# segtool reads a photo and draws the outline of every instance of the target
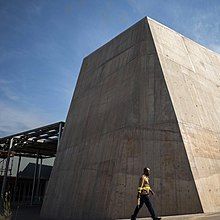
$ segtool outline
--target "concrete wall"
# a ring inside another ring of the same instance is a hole
[[[193,139],[189,139],[189,130],[183,130],[184,123],[178,123],[181,107],[190,113],[190,109],[185,104],[189,97],[182,104],[174,100],[177,88],[170,87],[176,84],[177,77],[174,82],[168,76],[170,72],[162,55],[164,46],[160,43],[163,39],[160,28],[164,30],[164,36],[168,36],[171,31],[151,20],[145,18],[84,59],[68,114],[59,149],[51,176],[41,212],[42,216],[60,219],[104,219],[129,218],[135,207],[138,181],[144,167],[148,165],[152,169],[151,184],[157,195],[153,199],[156,209],[160,215],[182,214],[202,212],[206,208],[199,193],[201,192],[198,182],[199,178],[195,174],[194,164],[192,162],[195,154],[191,154],[189,142],[196,140],[195,134]],[[139,216],[145,216],[149,214],[144,207]],[[175,70],[170,67],[173,75],[175,75]],[[196,169],[200,169],[199,164]]]
[[[149,19],[151,29],[166,82],[173,104],[188,157],[193,175],[202,205],[204,212],[213,212],[220,211],[220,55],[215,53],[156,22]]]

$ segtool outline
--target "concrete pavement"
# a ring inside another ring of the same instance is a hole
[[[212,213],[204,214],[205,213],[199,214],[182,215],[172,216],[168,216],[162,217],[162,220],[220,220],[220,212],[216,213]],[[137,220],[151,220],[151,218],[137,218]],[[122,220],[129,220],[127,219],[119,219]],[[119,220],[118,218],[117,220]]]

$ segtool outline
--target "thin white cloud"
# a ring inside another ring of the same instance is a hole
[[[28,51],[25,50],[20,48],[18,49],[12,48],[14,49],[4,48],[3,46],[1,47],[0,48],[0,54],[1,52],[0,60],[0,64],[2,64],[7,61],[9,61],[13,59],[16,59],[21,57],[25,57],[29,55]]]
[[[220,4],[212,7],[213,10],[210,10],[205,7],[199,7],[194,9],[190,8],[189,9],[187,16],[184,14],[187,7],[181,2],[177,1],[173,3],[167,2],[166,7],[162,10],[168,14],[169,14],[169,18],[162,20],[158,20],[158,21],[163,23],[174,29],[178,32],[182,32],[186,33],[186,37],[188,37],[197,42],[205,46],[218,53],[220,52],[220,22],[219,18]],[[146,13],[151,13],[152,8],[154,8],[156,4],[155,2],[146,0],[127,0],[128,4],[133,10],[133,11],[141,17],[148,15],[150,15]],[[169,19],[175,27],[169,26]],[[157,20],[157,18],[153,16],[153,19]]]
[[[220,22],[219,20],[215,20],[215,22],[213,22],[214,17],[215,17],[212,12],[206,14],[198,13],[194,16],[192,20],[193,22],[192,33],[193,37],[197,42],[201,43],[206,46],[215,51],[218,52],[220,51],[220,37],[219,39],[220,33]]]
[[[134,12],[142,14],[145,13],[148,8],[149,5],[150,7],[150,2],[147,0],[127,0],[128,3],[133,10]]]
[[[13,82],[4,79],[0,79],[0,93],[2,97],[0,100],[0,137],[1,137],[26,130],[36,128],[34,127],[44,126],[45,124],[54,123],[54,116],[47,112],[47,109],[44,110],[40,108],[36,107],[36,105],[29,105],[27,97],[23,96],[25,95],[16,93],[13,89]],[[70,99],[71,90],[67,91],[69,87],[64,87],[63,83],[61,83],[59,90],[57,94]]]
[[[29,1],[28,4],[29,4],[27,8],[26,9],[26,14],[27,12],[30,16],[30,18],[33,17],[33,13],[35,15],[41,15],[42,8],[44,3],[42,2],[37,2]]]
[[[19,100],[19,96],[14,92],[13,91],[11,88],[12,86],[11,87],[11,82],[7,80],[1,79],[0,80],[0,93],[7,99],[15,101]]]
[[[35,111],[32,109],[28,109],[20,108],[16,106],[8,104],[5,103],[1,101],[0,104],[0,137],[23,131],[24,130],[30,129],[44,125],[47,121],[46,118],[47,118],[45,113],[39,111]]]

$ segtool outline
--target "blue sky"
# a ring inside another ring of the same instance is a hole
[[[65,120],[82,61],[84,57],[145,16],[148,16],[164,24],[203,45],[215,51],[220,53],[220,0],[214,0],[108,0],[74,0],[70,1],[64,0],[0,0],[0,137],[6,135],[58,121]]]

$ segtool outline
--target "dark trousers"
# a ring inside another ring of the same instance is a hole
[[[144,203],[145,203],[145,204],[147,207],[151,215],[151,216],[153,219],[156,218],[155,212],[153,208],[152,204],[148,195],[141,195],[140,200],[140,204],[139,206],[137,205],[134,211],[134,214],[131,216],[135,219],[136,218],[139,211],[142,207]]]

